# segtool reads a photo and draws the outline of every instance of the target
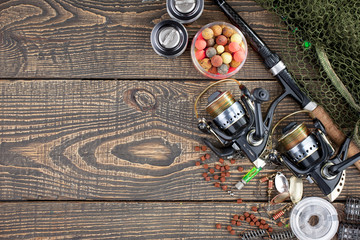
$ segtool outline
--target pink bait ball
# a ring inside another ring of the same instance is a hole
[[[245,58],[245,52],[241,50],[236,52],[235,51],[233,58],[234,56],[235,61],[239,62],[241,63]]]
[[[195,50],[195,55],[197,60],[201,60],[205,58],[206,56],[206,54],[204,50],[197,50],[196,52]]]
[[[205,49],[207,44],[208,43],[204,40],[201,39],[199,40],[200,39],[196,40],[195,45],[196,49],[201,50]]]
[[[201,35],[203,34],[199,34],[198,38],[196,39],[199,40],[204,40],[203,36]]]
[[[233,53],[234,53],[240,50],[241,47],[240,46],[237,42],[231,42],[229,45],[229,50]]]

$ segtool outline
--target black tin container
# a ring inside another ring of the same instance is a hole
[[[189,23],[193,22],[198,19],[201,15],[203,11],[204,7],[204,0],[168,0],[166,1],[167,11],[171,18],[175,19],[180,22],[186,24],[184,23]]]
[[[185,50],[187,46],[188,40],[188,34],[184,26],[180,23],[174,20],[165,20],[155,25],[151,33],[151,43],[153,48],[155,52],[161,56],[168,58],[175,58],[182,54]]]

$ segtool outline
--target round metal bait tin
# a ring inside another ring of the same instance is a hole
[[[182,23],[188,23],[193,22],[198,19],[201,15],[203,11],[204,7],[204,0],[168,0],[166,1],[167,11],[171,18],[175,19]]]
[[[168,58],[175,58],[182,54],[185,50],[187,46],[188,40],[188,34],[184,26],[180,23],[174,20],[165,20],[155,25],[151,33],[151,37],[150,38],[152,46],[155,52],[161,56]]]

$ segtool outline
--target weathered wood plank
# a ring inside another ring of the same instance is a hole
[[[1,239],[75,239],[215,239],[238,239],[241,232],[256,229],[243,221],[241,226],[233,226],[237,236],[231,236],[225,228],[229,224],[233,215],[251,211],[251,206],[258,206],[262,204],[257,202],[243,204],[211,202],[207,203],[167,202],[163,203],[151,202],[66,202],[59,201],[55,202],[41,202],[1,203],[0,207]],[[279,228],[269,220],[265,211],[261,209],[260,213],[254,213],[258,218],[265,219],[275,231],[282,231],[287,228]],[[215,229],[215,223],[222,223],[222,229]],[[343,205],[338,203],[334,205],[342,212]]]
[[[233,199],[226,193],[213,187],[214,182],[205,182],[201,175],[205,170],[193,164],[199,159],[200,153],[194,151],[194,146],[201,145],[201,137],[205,136],[198,131],[193,109],[194,99],[208,83],[204,81],[193,82],[187,81],[52,81],[38,80],[40,81],[0,81],[0,167],[1,173],[0,200],[46,199],[173,200],[190,200]],[[266,200],[265,185],[259,194],[257,185],[255,180],[236,196],[249,200]],[[347,195],[355,195],[360,192],[360,188],[357,184],[359,172],[351,167],[341,200]],[[250,89],[257,87],[264,87],[269,90],[273,98],[282,91],[276,81],[243,82]],[[243,174],[236,171],[237,165],[243,165],[247,171],[252,166],[245,158],[233,166],[228,184],[235,184]],[[294,101],[289,100],[277,110],[277,119],[298,108]],[[322,196],[316,186],[306,184],[305,194]],[[230,83],[223,86],[221,90],[230,89],[236,94],[236,87]],[[296,119],[300,121],[308,121],[307,117],[299,115]],[[217,161],[214,155],[208,162],[212,165]]]
[[[69,1],[9,0],[0,2],[0,78],[89,78],[134,79],[166,79],[174,77],[178,79],[206,79],[196,71],[191,62],[189,49],[190,43],[185,54],[174,60],[167,60],[157,55],[153,50],[150,43],[150,33],[155,24],[165,19],[169,19],[166,9],[165,1],[104,1]],[[272,15],[252,1],[228,1],[254,28],[274,50],[280,50],[278,29],[276,25],[279,20],[274,20]],[[235,77],[244,79],[269,79],[273,78],[266,70],[257,54],[250,50],[248,59],[243,69]],[[186,25],[191,40],[201,26],[214,21],[229,21],[211,1],[206,0],[204,14],[194,23]]]

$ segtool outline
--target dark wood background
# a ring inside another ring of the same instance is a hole
[[[166,11],[165,1],[145,0],[127,0],[123,1],[107,0],[9,0],[0,2],[0,201],[0,239],[32,239],[56,238],[67,239],[186,239],[231,238],[225,230],[215,230],[214,225],[217,221],[227,225],[232,214],[248,211],[251,206],[267,203],[266,186],[257,187],[258,177],[233,198],[202,179],[203,168],[194,166],[201,154],[193,149],[201,143],[202,134],[197,130],[193,107],[194,98],[211,82],[196,71],[191,62],[189,48],[178,58],[170,60],[158,56],[151,48],[150,33],[155,24],[169,17]],[[280,50],[277,19],[252,1],[228,1],[274,50]],[[249,88],[262,87],[267,88],[273,98],[282,92],[281,87],[265,68],[257,54],[250,49],[246,64],[235,76]],[[202,15],[196,22],[186,25],[191,39],[201,26],[214,21],[229,21],[211,1],[205,0],[205,9]],[[337,207],[341,210],[346,196],[359,196],[360,190],[358,183],[359,172],[353,167],[349,167],[345,188],[337,201]],[[247,159],[240,159],[232,167],[229,185],[237,182],[243,174],[236,171],[236,166],[243,166],[247,172],[252,166]],[[299,108],[293,100],[287,99],[276,112],[276,119]],[[305,183],[304,196],[323,196],[316,186]],[[262,175],[276,171],[276,166],[268,166]],[[223,87],[236,92],[235,85],[227,84]],[[297,121],[310,121],[305,115],[299,115]],[[218,159],[212,154],[209,164],[213,165]],[[243,198],[244,204],[236,204],[236,198]],[[239,231],[244,231],[248,226],[244,225]]]

